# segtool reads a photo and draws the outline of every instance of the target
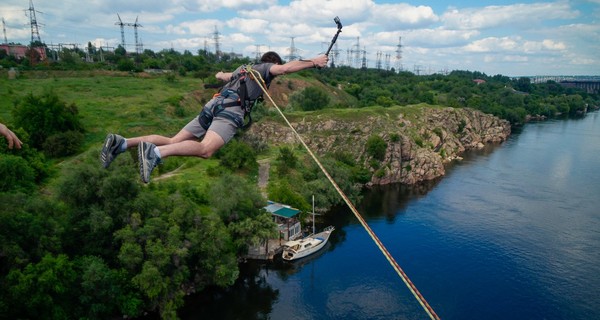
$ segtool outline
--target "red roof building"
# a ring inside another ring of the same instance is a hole
[[[21,59],[25,58],[27,54],[28,46],[11,44],[0,44],[0,50],[2,50],[6,51],[9,56],[13,56],[17,59]],[[34,47],[33,49],[39,53],[40,59],[41,60],[45,60],[46,58],[46,53],[44,48],[42,47]]]

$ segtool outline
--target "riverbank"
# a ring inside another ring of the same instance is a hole
[[[309,147],[319,155],[338,152],[349,154],[371,172],[372,176],[369,184],[384,184],[397,183],[412,184],[434,179],[445,175],[445,164],[460,158],[461,154],[467,150],[483,148],[487,144],[504,142],[511,133],[511,127],[509,122],[473,109],[463,108],[446,108],[423,105],[383,108],[364,108],[344,112],[355,112],[354,116],[343,115],[328,117],[324,115],[313,117],[290,115],[292,125],[303,138]],[[279,121],[264,120],[255,124],[247,133],[254,139],[272,145],[293,144],[297,143],[296,138],[288,127]],[[372,156],[368,149],[368,139],[374,136],[381,138],[386,146],[384,155],[378,159]]]

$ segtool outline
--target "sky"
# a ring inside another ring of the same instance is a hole
[[[364,56],[367,67],[388,69],[392,67],[420,74],[443,73],[455,70],[479,71],[488,75],[525,76],[548,75],[600,75],[600,0],[515,1],[505,0],[476,1],[472,0],[451,1],[327,0],[127,0],[33,0],[41,40],[49,46],[75,44],[84,49],[89,42],[98,47],[116,48],[121,42],[119,19],[125,24],[138,24],[138,44],[156,52],[164,49],[187,50],[195,54],[204,49],[214,52],[216,47],[215,34],[219,40],[220,50],[252,57],[270,50],[276,51],[286,60],[295,55],[307,60],[326,51],[337,30],[334,17],[338,16],[343,26],[342,30],[330,56],[337,65],[362,66]],[[4,34],[9,43],[29,44],[31,40],[30,5],[28,0],[1,0],[0,16],[4,21]],[[135,28],[126,25],[124,31],[126,51],[135,52]]]

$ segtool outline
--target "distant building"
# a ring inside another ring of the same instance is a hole
[[[271,213],[274,220],[277,223],[280,236],[283,240],[293,240],[301,236],[301,225],[296,217],[300,212],[300,210],[291,207],[287,205],[285,205],[271,201],[268,201],[268,205],[264,208],[267,212]]]
[[[8,55],[13,57],[17,59],[21,59],[26,58],[27,52],[30,46],[11,44],[0,44],[0,51],[2,50],[6,51]],[[33,49],[38,52],[40,56],[40,60],[46,60],[46,52],[44,47],[34,47]]]
[[[277,224],[277,228],[279,233],[278,237],[274,239],[264,239],[260,244],[249,246],[247,254],[243,257],[247,259],[268,260],[272,260],[274,257],[282,252],[282,245],[284,241],[293,240],[302,236],[301,225],[297,217],[301,211],[284,204],[277,203],[272,201],[268,201],[267,205],[263,208],[272,215],[273,221]]]
[[[486,81],[482,79],[474,79],[473,82],[474,82],[478,85],[485,83],[486,83]]]

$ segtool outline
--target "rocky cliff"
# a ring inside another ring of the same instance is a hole
[[[469,149],[482,148],[485,144],[505,141],[511,132],[509,122],[472,109],[436,108],[425,106],[407,107],[355,109],[348,109],[339,112],[317,113],[310,115],[294,116],[287,116],[294,127],[314,153],[321,157],[329,152],[341,152],[352,155],[357,162],[361,163],[373,173],[371,183],[376,184],[401,183],[411,184],[445,175],[444,163],[460,158],[460,154]],[[269,121],[264,119],[253,125],[246,134],[253,139],[270,144],[297,144],[298,141],[290,128],[281,121]],[[372,135],[382,139],[387,146],[384,157],[373,158],[367,147],[367,141]]]

